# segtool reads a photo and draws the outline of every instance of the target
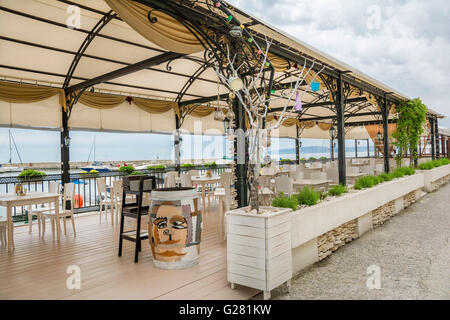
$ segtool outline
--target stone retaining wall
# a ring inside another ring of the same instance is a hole
[[[431,183],[432,192],[438,189],[442,186],[449,182],[450,180],[450,175],[448,175],[446,176],[441,178]]]
[[[410,206],[411,205],[416,202],[416,192],[412,192],[404,196],[404,206],[405,208]]]
[[[355,219],[338,227],[318,237],[318,253],[319,261],[322,260],[330,255],[339,248],[345,244],[350,242],[358,237],[357,224],[357,219]]]
[[[390,219],[396,214],[395,205],[395,201],[391,201],[380,207],[372,211],[372,223],[374,228],[375,228],[383,224]]]

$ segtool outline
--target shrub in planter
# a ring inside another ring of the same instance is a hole
[[[378,176],[378,177],[384,181],[385,182],[390,181],[394,178],[389,174],[385,173],[383,173]]]
[[[182,164],[181,167],[182,168],[187,169],[194,168],[195,166],[194,164],[184,163],[186,164]]]
[[[340,185],[336,185],[329,189],[328,194],[332,196],[338,196],[338,197],[342,195],[343,193],[347,193],[348,191],[347,187],[345,186]]]
[[[129,175],[143,175],[143,173],[139,171],[134,171]]]
[[[288,197],[282,193],[279,193],[281,194],[277,197],[273,199],[272,204],[273,207],[284,208],[290,208],[295,211],[297,209],[298,205],[298,201],[296,197],[294,196],[292,196]]]
[[[299,193],[294,195],[297,199],[298,200],[298,204],[302,205],[311,206],[316,205],[320,198],[320,193],[313,190],[312,188],[304,187]]]
[[[148,166],[147,169],[150,170],[163,170],[167,167],[161,164],[158,165],[156,165]]]
[[[131,165],[125,165],[127,166],[122,166],[117,170],[120,172],[125,173],[129,175],[133,173],[135,170],[135,168]]]
[[[314,157],[310,157],[309,160],[311,161],[315,161],[318,160]]]
[[[376,176],[366,176],[359,178],[356,180],[354,188],[358,190],[364,189],[366,188],[370,188],[382,182],[382,181],[383,180]]]

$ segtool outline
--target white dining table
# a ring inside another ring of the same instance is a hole
[[[60,194],[56,194],[44,192],[29,192],[25,195],[21,196],[14,194],[4,194],[0,195],[0,206],[5,206],[7,211],[8,239],[8,252],[11,252],[14,248],[14,235],[13,237],[14,228],[12,216],[12,208],[20,206],[30,206],[39,204],[50,203],[54,203],[55,213],[57,224],[56,223],[57,240],[59,243],[61,230],[59,220],[59,202]]]
[[[206,194],[205,189],[206,185],[211,184],[217,184],[220,180],[220,176],[215,175],[215,176],[210,177],[204,176],[193,176],[192,175],[191,180],[193,184],[198,184],[202,186],[202,214],[204,218],[206,214],[206,204],[205,206],[206,200]]]

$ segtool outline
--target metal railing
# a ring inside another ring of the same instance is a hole
[[[109,172],[100,172],[96,174],[78,173],[74,173],[70,174],[70,181],[75,183],[75,193],[79,200],[75,202],[74,213],[79,213],[99,210],[99,197],[97,191],[97,186],[96,179],[105,178],[107,185],[113,185],[113,181],[121,178],[127,174],[115,171]],[[50,186],[50,182],[55,181],[61,183],[61,174],[49,174],[44,177],[26,181],[21,180],[16,176],[0,177],[0,194],[10,193],[14,193],[15,185],[20,182],[28,191],[48,192]],[[166,169],[154,170],[138,170],[146,175],[151,175],[156,177],[158,188],[163,187],[164,183],[165,173],[176,170],[175,167],[167,167]],[[202,165],[185,168],[181,168],[181,173],[186,172],[193,169],[198,170],[201,175],[210,169],[214,175],[219,175],[225,171],[230,165],[218,165],[213,168],[208,168]],[[24,222],[28,221],[27,208],[23,207],[13,207],[13,222]]]

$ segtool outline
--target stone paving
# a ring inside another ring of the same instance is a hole
[[[281,287],[272,291],[272,299],[450,299],[450,183],[435,192],[426,195],[416,203],[401,212],[383,225],[365,234],[360,238],[342,247],[326,259],[304,270],[292,280],[291,292],[289,294],[286,287]],[[366,281],[371,275],[367,273],[367,268],[372,265],[380,266],[380,280],[381,288],[369,290],[366,285]]]

